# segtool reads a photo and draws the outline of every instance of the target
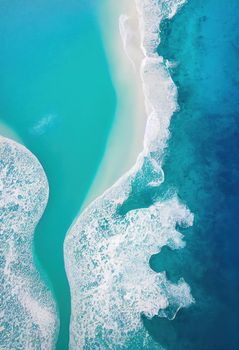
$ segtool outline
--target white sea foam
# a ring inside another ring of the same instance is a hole
[[[177,225],[187,227],[193,225],[193,215],[178,199],[176,195],[168,196],[166,200],[157,202],[146,208],[140,208],[138,194],[159,186],[165,180],[161,164],[169,133],[168,129],[171,117],[177,108],[177,89],[168,71],[168,62],[157,55],[156,50],[159,43],[159,23],[164,18],[171,18],[184,1],[136,0],[140,23],[142,46],[145,57],[142,63],[141,74],[148,118],[144,141],[144,148],[133,168],[83,211],[69,231],[65,241],[64,249],[66,270],[70,284],[72,308],[70,330],[70,349],[153,349],[159,347],[146,333],[141,320],[141,315],[151,318],[156,315],[173,320],[180,308],[189,306],[194,300],[190,292],[190,288],[182,277],[175,285],[168,280],[165,272],[157,273],[149,267],[149,260],[152,255],[160,252],[161,248],[166,245],[173,249],[179,249],[185,246],[182,234],[176,229]],[[122,212],[123,207],[127,209]]]
[[[131,42],[133,40],[134,36],[134,32],[133,32],[128,24],[129,18],[127,15],[121,15],[119,18],[119,29],[122,40],[125,53],[129,59],[135,71],[135,69],[136,69],[134,61],[131,57],[131,54],[129,48],[132,45]]]
[[[48,184],[44,171],[36,158],[23,146],[9,139],[0,137],[0,248],[1,254],[0,269],[1,287],[0,292],[1,296],[0,317],[0,349],[25,349],[53,349],[55,344],[58,330],[58,322],[55,303],[50,292],[42,282],[39,274],[34,265],[32,251],[33,232],[45,208],[48,197]]]
[[[173,319],[179,308],[189,305],[193,300],[190,294],[190,289],[182,278],[176,285],[166,279],[165,273],[155,273],[149,266],[149,260],[152,254],[158,253],[163,246],[167,245],[173,249],[182,248],[184,244],[182,234],[175,229],[176,223],[188,226],[192,224],[193,217],[186,207],[180,204],[176,197],[162,203],[157,203],[148,208],[133,210],[122,216],[116,214],[118,205],[124,201],[122,194],[128,186],[127,179],[122,178],[117,185],[109,190],[86,209],[73,227],[65,242],[66,268],[71,285],[72,303],[71,334],[70,349],[92,349],[101,337],[102,348],[106,349],[124,348],[134,332],[138,334],[134,344],[141,348],[145,335],[142,329],[140,314],[143,313],[150,318],[158,314]]]
[[[178,10],[187,0],[135,0],[137,8],[139,15],[140,28],[142,48],[145,56],[152,56],[157,55],[156,50],[160,42],[160,29],[159,25],[162,20],[166,18],[170,19],[176,14]]]

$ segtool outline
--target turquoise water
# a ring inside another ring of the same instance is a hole
[[[178,64],[169,70],[178,89],[179,110],[173,115],[170,127],[171,134],[163,163],[164,178],[159,168],[162,144],[158,145],[141,159],[140,166],[88,209],[74,228],[74,238],[67,241],[69,273],[76,296],[75,300],[80,319],[73,330],[76,338],[84,335],[90,349],[99,343],[106,347],[115,340],[117,349],[154,348],[155,343],[145,344],[146,329],[157,343],[171,350],[235,350],[239,348],[238,283],[238,202],[239,96],[238,57],[239,59],[238,1],[190,0],[173,19],[163,21],[161,28],[161,44],[158,49],[159,54]],[[69,290],[64,270],[62,246],[66,232],[78,212],[92,181],[103,153],[115,110],[115,98],[102,45],[100,33],[94,15],[94,1],[37,1],[33,3],[25,0],[24,3],[2,1],[0,15],[1,78],[0,87],[0,118],[16,131],[29,149],[35,154],[44,166],[50,184],[50,199],[45,213],[37,229],[35,239],[35,254],[55,293],[60,315],[61,327],[57,349],[67,349],[70,308]],[[114,280],[102,293],[94,294],[95,285],[113,274]],[[169,299],[169,307],[160,309],[162,296]],[[88,303],[82,301],[78,294],[88,292]],[[87,339],[87,327],[95,333],[93,339]],[[189,213],[183,203],[194,213],[194,226]],[[79,259],[87,263],[85,269],[80,270]],[[150,258],[151,269],[160,274],[149,274],[148,262]],[[105,309],[106,300],[114,317]],[[119,244],[110,238],[123,237]],[[187,286],[196,302],[192,304]],[[178,249],[182,244],[181,239],[187,243],[183,249]],[[99,247],[104,257],[99,259]],[[178,286],[181,276],[185,281]],[[95,279],[95,270],[101,278]],[[145,329],[140,321],[141,314]],[[180,200],[174,198],[176,192]],[[176,315],[177,307],[182,307]]]
[[[37,157],[43,166],[49,180],[50,194],[47,208],[35,234],[35,253],[53,288],[59,310],[61,325],[57,349],[68,349],[68,333],[70,310],[70,301],[68,284],[65,276],[62,247],[65,234],[79,210],[91,184],[104,151],[107,138],[113,121],[115,106],[115,95],[111,82],[98,26],[94,16],[94,11],[89,1],[25,1],[20,3],[16,1],[0,1],[0,45],[1,49],[0,62],[1,81],[0,86],[0,119],[16,132],[24,143]]]
[[[55,348],[58,333],[59,323],[56,310],[56,304],[49,289],[43,282],[35,266],[32,251],[32,246],[35,228],[46,207],[49,191],[46,175],[37,158],[23,146],[7,138],[0,136],[0,229],[1,233],[0,260],[1,298],[0,312],[1,316],[0,343],[2,349],[46,349]]]
[[[176,109],[176,88],[169,74],[164,61],[155,55],[157,39],[155,32],[161,15],[166,18],[177,9],[167,2],[160,7],[156,2],[137,2],[141,24],[145,26],[142,40],[145,51],[145,57],[141,72],[146,97],[150,112],[148,118],[144,143],[144,150],[140,154],[134,167],[85,209],[78,217],[67,234],[64,244],[65,265],[70,286],[72,307],[70,329],[70,350],[89,349],[113,349],[117,350],[132,349],[162,349],[159,344],[165,343],[163,338],[156,341],[149,337],[141,319],[142,314],[149,319],[156,317],[172,322],[181,308],[190,308],[194,301],[189,284],[185,281],[183,272],[174,282],[166,274],[168,267],[157,273],[150,268],[149,263],[151,256],[167,247],[174,251],[183,248],[185,244],[180,230],[185,230],[193,224],[193,215],[173,190],[161,199],[158,194],[164,179],[161,163],[168,134],[168,127],[171,115]]]

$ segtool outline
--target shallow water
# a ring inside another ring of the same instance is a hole
[[[49,289],[43,282],[34,264],[32,250],[34,230],[47,205],[49,190],[46,176],[36,157],[23,146],[8,139],[0,136],[0,226],[1,238],[0,253],[1,257],[0,262],[1,295],[0,316],[0,343],[2,349],[50,349],[54,348],[57,340],[59,322],[55,302]]]
[[[85,295],[92,309],[83,303],[77,316],[81,317],[84,309],[84,320],[74,324],[76,337],[85,337],[89,346],[99,344],[106,347],[136,349],[146,347],[146,333],[140,322],[141,312],[154,320],[141,316],[146,329],[153,338],[167,349],[192,350],[233,350],[239,348],[238,329],[238,269],[238,202],[239,129],[238,48],[239,38],[237,1],[190,0],[174,18],[163,22],[161,26],[161,43],[157,52],[171,61],[176,60],[177,66],[169,70],[178,89],[178,102],[180,110],[173,115],[170,128],[171,136],[166,150],[157,138],[148,144],[151,150],[132,173],[90,207],[80,219],[67,243],[68,272],[79,291]],[[64,271],[62,249],[65,234],[81,206],[99,164],[114,114],[115,98],[97,24],[94,18],[93,1],[33,2],[24,0],[24,7],[16,2],[2,1],[0,15],[1,78],[0,89],[0,119],[17,132],[27,147],[38,156],[49,178],[50,198],[46,212],[37,229],[35,240],[35,253],[54,290],[60,313],[61,327],[57,349],[68,348],[68,332],[70,309],[69,290]],[[151,92],[161,113],[160,87],[168,84],[172,102],[165,114],[175,111],[174,88],[159,62],[149,79],[158,77]],[[100,277],[106,281],[106,290],[95,299],[90,295],[96,282],[90,266],[78,272],[80,258],[92,262],[91,257],[78,249],[77,244],[87,247],[86,253],[93,252],[95,261],[99,266]],[[97,315],[99,307],[107,328],[93,329],[96,337],[89,340],[86,326],[92,326],[90,317]],[[105,307],[106,300],[111,304],[117,328],[111,327],[112,320]],[[107,262],[101,270],[98,243],[104,252],[103,257]],[[167,118],[159,120],[165,128],[160,138],[167,139]],[[107,275],[114,266],[114,282],[108,284]],[[164,175],[160,168],[163,148],[165,155],[163,165]],[[192,218],[184,202],[194,215],[194,224],[191,228]],[[87,223],[88,236],[80,235],[86,229],[83,223]],[[75,296],[74,303],[78,306],[83,301]],[[75,277],[86,272],[86,276],[78,281]],[[148,348],[152,349],[157,346],[149,340]],[[116,233],[123,241],[112,238]],[[121,305],[127,309],[121,315]],[[191,304],[189,308],[176,309]],[[115,282],[119,288],[114,291]],[[138,271],[132,276],[132,270]]]
[[[94,177],[103,154],[108,134],[114,117],[115,105],[115,95],[111,82],[99,28],[94,16],[94,10],[90,1],[31,1],[25,0],[20,3],[16,1],[0,1],[0,45],[1,49],[0,62],[1,81],[0,86],[0,120],[17,133],[26,146],[35,154],[42,164],[47,175],[50,189],[50,195],[47,208],[35,234],[35,254],[41,265],[42,272],[46,273],[54,291],[60,314],[61,327],[57,349],[67,349],[70,308],[70,300],[68,284],[65,275],[63,257],[63,240],[68,229],[79,210]]]
[[[141,68],[141,75],[149,113],[144,140],[144,150],[140,154],[134,167],[122,177],[110,188],[87,207],[79,216],[68,232],[64,245],[64,252],[67,275],[70,282],[72,307],[70,330],[70,349],[161,349],[161,340],[158,344],[149,336],[141,321],[141,314],[150,319],[155,316],[173,320],[181,308],[187,308],[195,302],[189,285],[185,282],[183,273],[176,281],[169,281],[164,270],[157,273],[150,268],[149,261],[151,255],[157,253],[166,246],[173,250],[183,249],[185,245],[180,229],[185,229],[193,224],[193,215],[173,191],[162,199],[153,200],[153,196],[161,186],[164,179],[161,163],[168,136],[168,128],[172,114],[176,109],[177,89],[170,76],[164,60],[155,53],[159,39],[155,31],[162,17],[167,18],[175,14],[182,1],[176,3],[137,1],[142,31],[142,41],[145,54]]]

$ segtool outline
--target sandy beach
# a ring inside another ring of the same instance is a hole
[[[111,132],[103,159],[91,188],[85,201],[84,207],[111,186],[127,171],[134,165],[138,155],[143,148],[143,141],[146,122],[146,115],[142,83],[140,76],[140,68],[143,57],[140,42],[140,35],[137,11],[136,6],[134,1],[129,2],[125,0],[117,3],[112,0],[105,0],[103,6],[101,3],[101,9],[99,17],[99,21],[102,33],[106,54],[108,58],[109,66],[111,77],[116,93],[117,102],[114,125]]]

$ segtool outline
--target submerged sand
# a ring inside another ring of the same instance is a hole
[[[23,144],[23,142],[17,134],[17,133],[4,123],[0,120],[0,135],[13,140],[22,144]]]
[[[135,2],[124,0],[116,3],[114,0],[104,0],[103,4],[101,3],[99,18],[106,54],[108,58],[110,72],[112,81],[115,88],[117,99],[117,104],[115,120],[102,162],[98,171],[95,179],[84,204],[84,207],[116,182],[118,178],[130,169],[136,161],[138,154],[142,151],[143,147],[144,132],[146,123],[146,115],[143,90],[140,74],[140,68],[143,57],[143,53],[141,49],[140,34],[137,11]]]

